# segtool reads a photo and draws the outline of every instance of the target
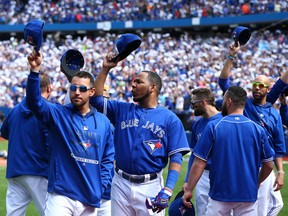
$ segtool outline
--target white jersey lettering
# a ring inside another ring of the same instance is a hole
[[[129,120],[123,121],[121,123],[121,129],[124,129],[128,127],[138,127],[139,119],[131,119],[133,120]]]

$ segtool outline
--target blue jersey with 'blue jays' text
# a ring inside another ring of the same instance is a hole
[[[257,200],[258,186],[258,177],[261,162],[267,162],[273,160],[274,152],[268,143],[267,136],[263,128],[258,125],[251,120],[244,116],[235,114],[226,116],[219,120],[210,121],[207,125],[193,152],[195,156],[205,161],[211,159],[211,164],[209,176],[210,180],[210,187],[209,196],[214,200],[225,202],[254,202]]]
[[[187,138],[181,121],[173,112],[163,107],[158,106],[157,108],[144,108],[132,103],[123,102],[119,102],[115,100],[109,100],[107,104],[107,116],[114,126],[115,130],[115,158],[117,167],[128,173],[138,175],[159,172],[166,167],[170,155],[180,152],[183,154],[189,153],[189,148]],[[90,99],[91,105],[95,106],[98,110],[103,111],[103,95]]]

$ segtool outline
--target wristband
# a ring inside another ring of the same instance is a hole
[[[283,171],[278,171],[277,174],[281,174],[279,173],[284,174],[286,173]]]
[[[178,171],[174,170],[169,170],[168,173],[165,187],[170,188],[172,190],[173,190],[176,183],[180,174]]]
[[[227,57],[232,60],[235,60],[237,58],[235,56],[229,55]]]

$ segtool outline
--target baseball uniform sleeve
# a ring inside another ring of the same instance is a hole
[[[228,79],[219,78],[218,81],[219,85],[223,92],[223,95],[231,85],[231,83],[230,85]]]
[[[282,121],[282,125],[283,123],[287,128],[288,126],[288,105],[281,105],[280,109],[280,113]]]
[[[106,190],[110,183],[112,178],[113,178],[114,160],[114,140],[113,129],[109,121],[107,124],[106,144],[104,150],[102,159],[101,164],[101,171],[103,191],[101,192],[103,192]]]
[[[287,89],[288,84],[284,83],[281,79],[278,79],[271,89],[267,95],[267,102],[271,102],[269,103],[274,104],[277,100],[282,92],[283,92],[286,87]]]
[[[283,129],[282,120],[280,115],[278,115],[277,125],[275,126],[278,128],[273,131],[274,133],[272,137],[273,137],[273,145],[275,153],[275,157],[282,157],[286,152],[286,148],[284,138],[284,134]]]
[[[34,113],[36,117],[42,121],[45,124],[49,123],[50,118],[50,114],[48,102],[41,96],[40,87],[40,78],[39,73],[34,73],[36,72],[31,71],[28,77],[27,86],[27,94],[26,99],[28,107]]]
[[[261,161],[264,162],[268,162],[274,159],[273,158],[273,157],[275,153],[273,149],[270,145],[268,141],[267,135],[264,129],[260,128],[261,130],[261,142],[262,146],[261,144],[262,149],[261,154]]]
[[[168,140],[169,144],[168,151],[169,152],[168,155],[169,157],[173,154],[180,152],[184,155],[188,153],[190,151],[189,148],[187,137],[182,123],[178,117],[173,115],[173,117],[172,121],[169,126],[167,134],[168,134]]]

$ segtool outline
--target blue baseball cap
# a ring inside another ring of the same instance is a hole
[[[117,55],[114,59],[120,57],[119,59],[120,61],[124,59],[140,46],[140,45],[142,41],[140,37],[134,34],[130,33],[128,33],[121,35],[121,37],[117,40],[116,45],[116,46],[118,54]]]
[[[180,191],[176,196],[174,200],[175,201],[172,201],[169,208],[168,213],[169,216],[195,216],[195,209],[193,204],[192,203],[192,208],[189,208],[184,205],[182,199],[183,194],[184,196],[184,191]]]
[[[75,49],[70,49],[63,54],[60,60],[60,67],[61,71],[65,74],[69,81],[70,81],[73,76],[78,72],[80,71],[80,70],[84,65],[84,58],[82,54],[79,50]]]
[[[235,41],[239,41],[240,45],[245,45],[248,41],[250,39],[251,33],[249,28],[243,26],[239,26],[237,27],[236,27],[232,33],[232,37]]]
[[[40,20],[32,20],[28,22],[24,28],[24,37],[25,41],[34,47],[37,52],[39,52],[41,46],[43,41],[43,32],[42,30],[44,26],[44,22]]]

